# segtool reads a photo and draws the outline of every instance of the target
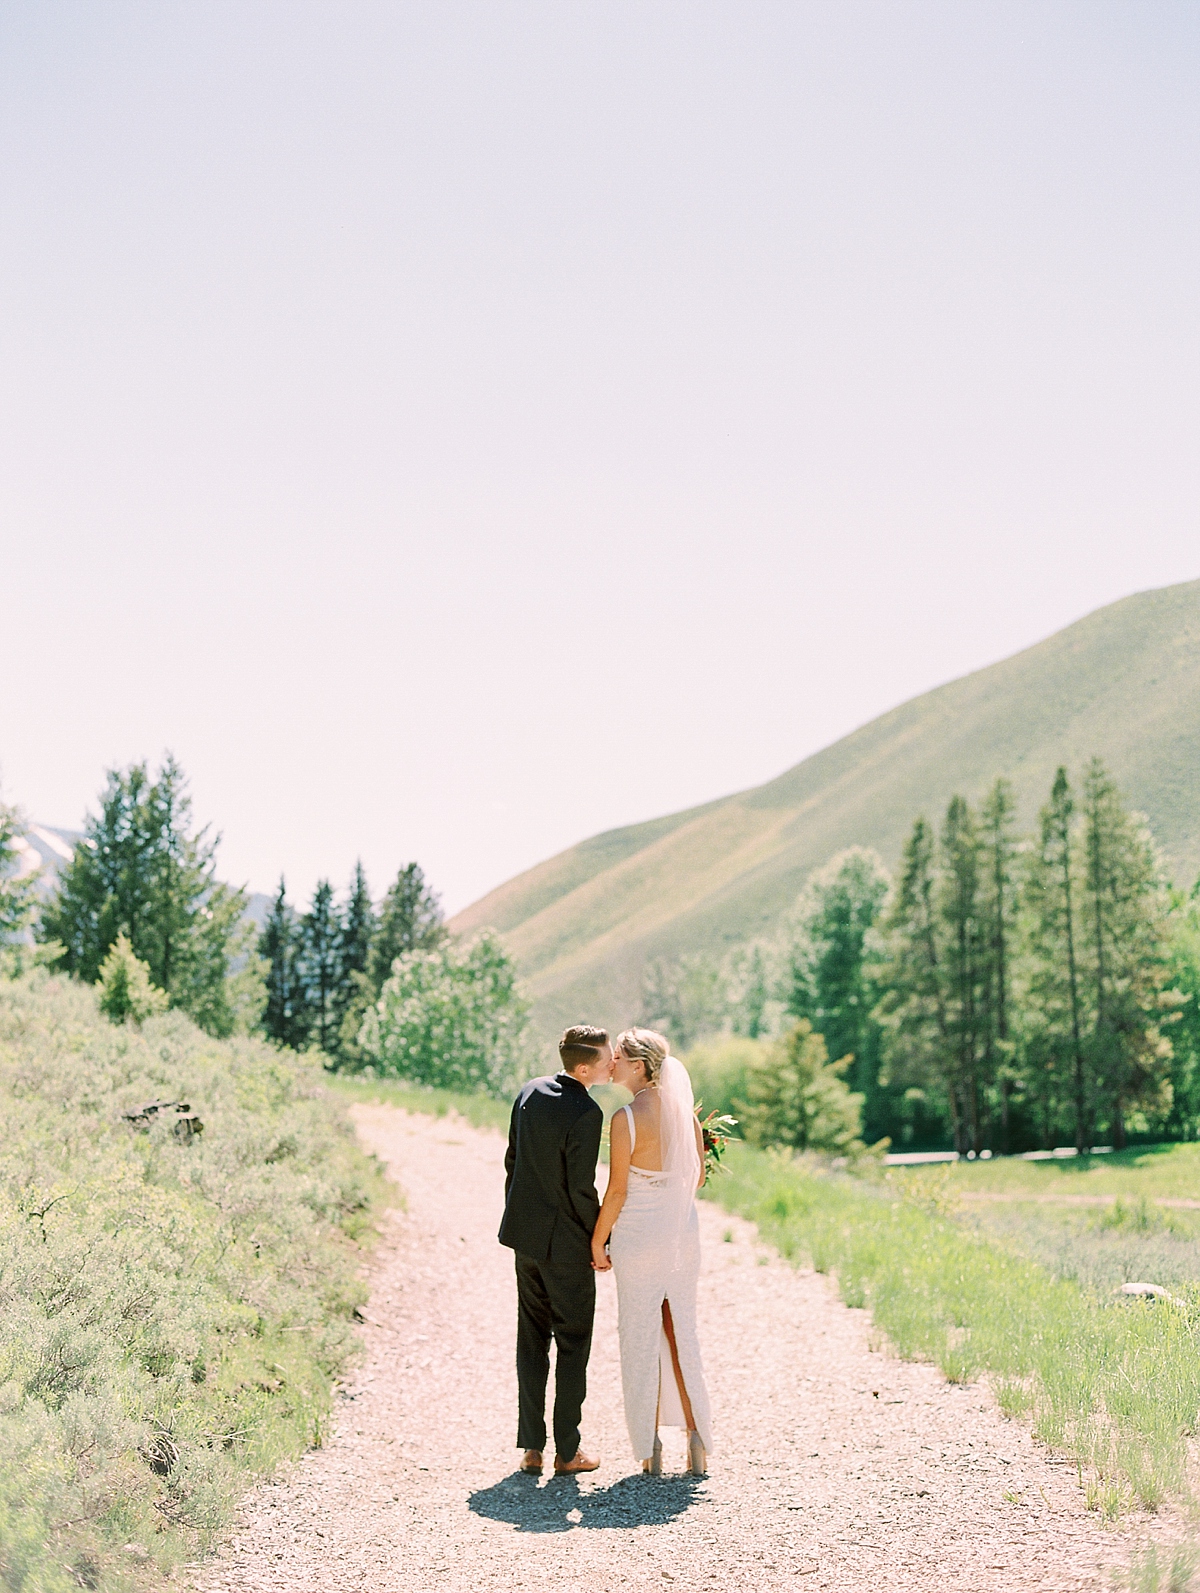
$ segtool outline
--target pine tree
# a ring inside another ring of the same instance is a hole
[[[427,884],[420,866],[413,862],[402,867],[382,903],[377,933],[370,954],[369,972],[375,995],[380,993],[397,957],[411,951],[432,949],[439,945],[446,933],[438,897]]]
[[[1162,995],[1167,981],[1167,923],[1169,892],[1152,843],[1125,808],[1101,760],[1093,759],[1085,775],[1083,811],[1084,867],[1081,896],[1081,916],[1085,931],[1081,973],[1090,1021],[1086,1042],[1095,1097],[1090,1112],[1107,1109],[1114,1146],[1124,1147],[1126,1113],[1134,1105],[1166,1110],[1166,1085],[1171,1048],[1159,1025],[1172,1000]]]
[[[1029,984],[1029,1057],[1036,1071],[1046,1141],[1051,1139],[1060,1107],[1067,1106],[1073,1119],[1076,1148],[1081,1153],[1090,1148],[1094,1132],[1092,1084],[1084,1051],[1082,1001],[1079,976],[1078,867],[1074,829],[1074,801],[1065,767],[1058,767],[1048,803],[1041,809],[1039,842],[1031,855],[1026,893],[1031,918],[1028,941],[1031,969]]]
[[[331,1058],[335,1057],[339,1036],[342,963],[342,926],[341,917],[329,880],[318,881],[309,911],[301,919],[299,965],[309,1039]]]
[[[865,1114],[873,1129],[880,1060],[879,1028],[872,1015],[874,995],[868,981],[866,939],[878,920],[889,885],[889,878],[876,852],[854,846],[836,856],[808,881],[797,906],[797,930],[791,949],[788,1012],[808,1020],[825,1041],[830,1057],[852,1057],[852,1084],[866,1098]]]
[[[356,865],[344,918],[342,941],[341,981],[338,994],[338,1030],[336,1053],[340,1065],[352,1068],[365,1061],[357,1040],[366,1011],[376,997],[370,974],[371,953],[378,930],[377,920],[361,859]]]
[[[979,830],[981,886],[983,1033],[985,1075],[994,1083],[999,1105],[999,1148],[1007,1153],[1011,1148],[1010,1099],[1019,1082],[1011,1024],[1012,970],[1018,935],[1018,894],[1015,878],[1017,843],[1014,833],[1015,805],[1011,784],[1003,778],[997,778],[982,807]]]
[[[366,973],[377,928],[375,913],[362,864],[360,859],[356,864],[344,920],[342,943],[342,964],[344,971]]]
[[[1171,1071],[1172,1104],[1169,1117],[1164,1125],[1166,1137],[1193,1140],[1200,1138],[1200,882],[1199,878],[1185,897],[1181,892],[1173,899],[1172,928],[1169,952],[1170,985],[1181,997],[1179,1020],[1171,1029],[1172,1052]]]
[[[938,896],[942,932],[948,1084],[956,1103],[955,1116],[959,1153],[969,1148],[977,1152],[983,1148],[984,1093],[988,1080],[982,1075],[981,1008],[984,1000],[983,933],[980,892],[980,849],[974,817],[966,800],[956,794],[949,803],[941,838],[942,874]]]
[[[904,850],[899,883],[884,922],[885,952],[874,979],[882,994],[875,1011],[884,1031],[884,1062],[893,1079],[921,1085],[935,1084],[944,1092],[956,1148],[967,1149],[959,1096],[955,1088],[953,1052],[949,1031],[942,920],[938,911],[934,839],[928,820],[917,818]]]
[[[170,754],[153,780],[145,763],[109,773],[99,815],[87,817],[84,839],[61,875],[57,893],[41,914],[40,938],[60,945],[58,964],[88,983],[96,983],[107,953],[123,931],[136,957],[148,965],[153,984],[167,993],[171,1006],[183,1009],[212,1034],[227,1035],[238,1019],[230,1000],[229,979],[231,962],[246,950],[245,893],[216,881],[214,856],[220,838],[191,828],[191,804],[183,771]]]
[[[21,832],[20,814],[13,808],[0,803],[0,947],[19,939],[26,934],[33,915],[33,880],[17,878],[18,858],[17,842]]]
[[[307,1015],[299,968],[299,928],[295,913],[287,901],[285,881],[281,875],[278,891],[258,942],[258,953],[268,965],[266,981],[267,997],[261,1025],[268,1036],[280,1044],[298,1049],[302,1048],[307,1038]]]
[[[115,1024],[130,1022],[138,1026],[149,1017],[165,1010],[167,1006],[167,995],[150,982],[148,965],[136,958],[127,937],[120,933],[101,967],[98,984],[100,990],[99,1005],[102,1012]]]
[[[800,1150],[847,1152],[858,1146],[861,1122],[862,1095],[851,1092],[841,1076],[849,1065],[849,1057],[830,1063],[824,1038],[814,1031],[807,1019],[801,1019],[746,1070],[745,1096],[733,1105],[748,1140],[764,1146],[778,1145]]]

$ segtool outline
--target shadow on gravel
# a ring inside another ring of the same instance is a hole
[[[605,1488],[580,1489],[577,1478],[552,1476],[540,1487],[538,1478],[516,1471],[497,1483],[468,1496],[469,1509],[485,1518],[510,1524],[522,1531],[552,1533],[576,1528],[616,1529],[669,1523],[681,1517],[697,1500],[704,1480],[685,1475],[656,1477],[628,1476]]]

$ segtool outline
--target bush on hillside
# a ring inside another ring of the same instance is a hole
[[[113,1023],[131,1022],[138,1024],[167,1009],[168,999],[165,993],[151,982],[149,966],[137,958],[127,937],[121,932],[100,968],[98,1005],[102,1013]]]
[[[431,949],[415,950],[398,957],[375,1006],[368,1010],[358,1042],[375,1074],[450,1090],[479,1091],[498,1096],[507,1092],[520,1076],[529,1050],[528,1025],[529,1004],[516,979],[515,966],[495,936],[486,931],[467,943],[448,938]]]
[[[745,1099],[748,1075],[771,1054],[772,1044],[768,1041],[729,1035],[693,1046],[682,1058],[690,1075],[696,1100],[703,1103],[705,1113],[712,1111],[737,1115],[735,1103]]]
[[[733,1104],[747,1139],[761,1146],[781,1146],[793,1149],[848,1154],[860,1149],[862,1095],[851,1092],[841,1076],[853,1058],[829,1062],[824,1038],[803,1018],[754,1062],[747,1073],[743,1098]]]
[[[178,1011],[148,1018],[141,1030],[104,1021],[93,990],[40,971],[0,985],[0,1439],[0,1586],[12,1593],[65,1593],[81,1586],[117,1590],[193,1554],[222,1526],[247,1477],[321,1439],[333,1377],[354,1345],[351,1315],[363,1292],[358,1275],[371,1205],[382,1185],[321,1083],[318,1065],[250,1039],[213,1040]],[[158,1112],[138,1126],[122,1116],[164,1098],[185,1101],[204,1126],[198,1141],[175,1137],[171,1113]]]

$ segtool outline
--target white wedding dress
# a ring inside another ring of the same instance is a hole
[[[662,1172],[630,1167],[626,1199],[612,1231],[609,1250],[618,1289],[618,1324],[625,1416],[635,1459],[650,1459],[657,1425],[687,1428],[661,1312],[664,1299],[669,1302],[680,1367],[704,1450],[712,1452],[711,1415],[698,1339],[696,1307],[700,1259],[699,1224],[694,1199],[701,1167],[695,1143],[692,1089],[685,1067],[673,1057],[667,1057],[660,1076]],[[626,1106],[632,1153],[636,1145],[636,1126],[632,1107]]]

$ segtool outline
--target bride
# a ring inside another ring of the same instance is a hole
[[[610,1132],[611,1157],[608,1186],[592,1241],[593,1263],[598,1271],[615,1270],[618,1293],[620,1350],[626,1422],[634,1451],[647,1473],[661,1473],[660,1424],[687,1429],[689,1471],[698,1476],[706,1472],[706,1453],[711,1447],[710,1412],[696,1328],[696,1300],[700,1260],[699,1227],[694,1197],[704,1178],[703,1144],[689,1076],[660,1034],[635,1027],[620,1034],[615,1046],[613,1081],[633,1093],[634,1101],[614,1114]]]

